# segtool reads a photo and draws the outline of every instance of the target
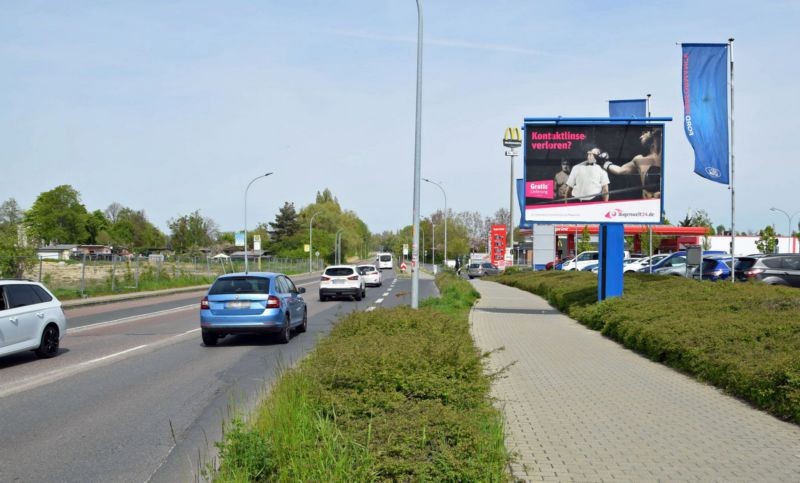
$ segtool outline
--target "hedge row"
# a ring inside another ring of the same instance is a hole
[[[222,466],[215,479],[219,481],[498,481],[506,479],[508,456],[504,447],[502,418],[489,399],[490,379],[484,374],[482,358],[469,333],[467,311],[478,295],[469,284],[449,274],[438,278],[442,298],[425,302],[419,310],[404,308],[353,313],[338,322],[334,329],[296,369],[289,370],[281,377],[249,426],[237,419],[229,429],[221,446]]]
[[[800,291],[790,288],[748,283],[701,282],[684,278],[642,274],[625,275],[624,296],[597,303],[597,282],[595,274],[583,272],[531,272],[499,276],[494,280],[543,296],[555,307],[589,327],[656,361],[661,362],[718,387],[782,418],[800,423]]]

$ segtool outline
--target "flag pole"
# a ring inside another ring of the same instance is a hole
[[[728,49],[730,64],[730,179],[731,201],[731,256],[735,266],[735,241],[736,237],[735,224],[735,185],[734,180],[735,166],[734,143],[734,64],[732,52],[732,44],[735,38],[728,38]],[[732,273],[731,281],[733,285],[735,282],[735,277]]]

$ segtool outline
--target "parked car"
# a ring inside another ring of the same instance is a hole
[[[685,265],[686,251],[682,250],[669,254],[658,262],[651,264],[653,273],[654,273],[659,269],[663,267],[669,267],[678,266],[681,264]],[[703,256],[710,255],[725,255],[725,251],[717,251],[707,250],[702,253]],[[648,273],[650,270],[650,265],[637,270],[641,273]],[[682,258],[682,260],[675,261],[674,258]]]
[[[359,273],[364,279],[365,286],[382,286],[382,276],[381,271],[377,269],[375,265],[358,265],[357,268]]]
[[[474,262],[469,264],[467,273],[469,278],[472,279],[476,277],[481,277],[487,275],[495,275],[499,273],[499,269],[491,263],[487,262],[482,262],[478,263]]]
[[[769,255],[757,256],[739,257],[738,261],[735,266],[734,272],[737,279],[743,281],[752,280],[775,285],[782,285],[796,287],[800,287],[800,254],[767,254]]]
[[[686,258],[685,255],[670,256],[661,263],[657,264],[658,268],[654,265],[652,273],[662,275],[687,276]]]
[[[330,298],[339,297],[353,297],[357,302],[366,296],[366,287],[364,279],[359,273],[355,265],[334,265],[326,268],[321,277],[320,282],[319,295],[320,301],[326,301]]]
[[[596,273],[599,272],[599,263],[595,263],[587,265],[586,265],[580,270],[583,271],[587,271]]]
[[[701,266],[693,269],[691,277],[697,280],[705,280],[716,281],[729,279],[731,275],[731,267],[735,260],[729,256],[713,256],[703,257]]]
[[[41,283],[23,280],[0,280],[0,356],[31,350],[40,358],[49,358],[58,355],[60,342],[66,333],[67,323],[60,301]]]
[[[669,256],[669,254],[656,254],[651,257],[647,257],[638,259],[630,259],[629,263],[625,264],[623,270],[626,273],[637,272],[641,272],[643,268],[645,272],[649,272],[649,268],[648,268],[651,263],[655,264]]]
[[[302,287],[297,287],[289,277],[281,273],[261,272],[223,274],[217,278],[201,301],[200,316],[202,339],[206,346],[214,346],[222,338],[229,334],[254,333],[277,333],[280,343],[288,343],[293,329],[300,333],[306,331],[308,326],[307,307],[302,295],[306,289]]]
[[[598,263],[599,257],[599,251],[586,251],[578,254],[577,256],[562,263],[562,270],[582,270],[585,266]]]

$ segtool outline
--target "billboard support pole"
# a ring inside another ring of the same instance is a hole
[[[734,65],[732,51],[732,43],[735,38],[728,38],[728,49],[730,61],[730,179],[731,201],[731,256],[735,258],[735,240],[736,236],[735,227],[735,201],[734,164],[735,160],[734,151]],[[731,284],[735,283],[735,277],[731,275]]]
[[[652,260],[653,252],[653,232],[652,225],[648,225],[649,239],[649,260]],[[646,105],[647,117],[650,118],[651,116],[651,94],[648,93],[646,96]],[[653,265],[649,264],[649,273],[653,274],[652,273],[652,266]]]

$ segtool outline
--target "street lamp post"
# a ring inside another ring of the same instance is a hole
[[[422,178],[422,180],[435,185],[441,190],[444,197],[444,259],[445,269],[447,266],[448,253],[447,248],[447,218],[448,214],[447,207],[447,199],[445,191],[440,183],[435,182],[427,178]]]
[[[309,273],[313,271],[312,268],[312,257],[313,247],[312,243],[313,237],[313,229],[312,227],[313,219],[322,212],[315,212],[311,217],[309,223]]]
[[[770,207],[770,211],[783,213],[786,216],[789,223],[789,229],[788,236],[791,237],[793,233],[793,218],[799,214],[800,214],[800,211],[794,213],[794,214],[790,215],[785,211],[781,209],[774,207]]]
[[[432,252],[431,263],[434,267],[435,265],[435,224],[431,223],[432,236],[431,249]]]
[[[337,231],[335,235],[335,263],[340,265],[341,261],[341,234],[344,229],[342,228]]]
[[[417,55],[416,98],[415,133],[413,200],[413,207],[412,270],[411,309],[419,309],[419,262],[420,194],[421,150],[421,111],[422,103],[421,99],[422,87],[423,18],[421,0],[416,0],[418,16]]]
[[[245,269],[245,273],[248,273],[248,259],[249,257],[248,252],[247,229],[247,194],[251,185],[257,180],[274,174],[272,172],[268,172],[268,173],[258,176],[251,180],[248,184],[245,191],[244,198],[244,247]]]
[[[503,142],[504,146],[509,149],[504,154],[510,158],[510,181],[509,204],[509,246],[511,250],[512,258],[512,266],[513,264],[514,229],[514,206],[513,197],[515,180],[514,175],[514,159],[517,155],[517,149],[522,145],[520,128],[507,128],[504,135]]]

